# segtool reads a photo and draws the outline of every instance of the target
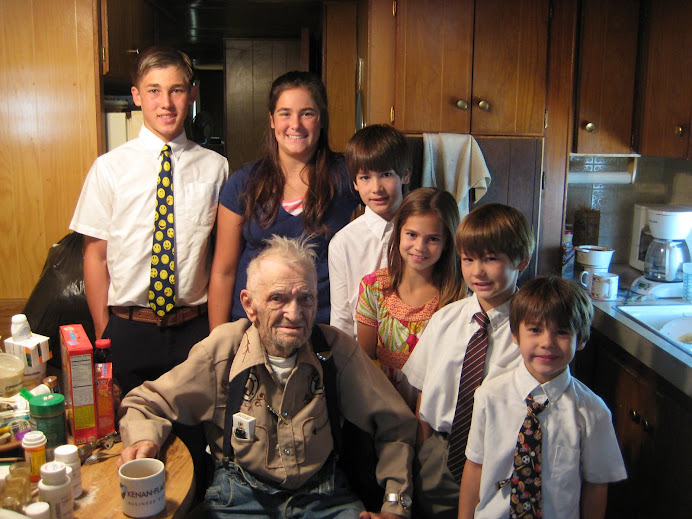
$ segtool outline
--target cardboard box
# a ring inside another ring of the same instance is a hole
[[[81,445],[98,438],[97,433],[94,384],[93,379],[93,348],[81,324],[60,326],[60,337],[62,362],[63,392],[65,397],[66,411],[69,432],[72,436],[74,444]]]
[[[96,399],[97,421],[98,438],[102,438],[115,430],[113,387],[112,362],[106,363],[98,363],[94,364],[94,374]]]
[[[5,348],[5,352],[14,355],[23,360],[26,366],[31,367],[37,367],[41,364],[45,364],[53,356],[49,347],[49,337],[38,334],[32,333],[29,338],[21,341],[16,341],[11,337],[4,340]]]

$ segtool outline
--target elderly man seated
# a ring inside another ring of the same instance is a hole
[[[344,474],[337,464],[329,420],[322,366],[310,343],[317,298],[314,253],[302,238],[295,240],[274,236],[248,267],[247,288],[241,292],[241,302],[249,318],[217,327],[210,336],[193,347],[186,361],[154,381],[148,381],[131,391],[122,402],[120,428],[125,446],[121,461],[155,456],[171,429],[171,420],[188,424],[203,423],[216,465],[213,483],[207,491],[204,506],[208,517],[290,517],[371,518],[410,517],[411,468],[417,421],[397,392],[352,338],[327,325],[319,325],[334,358],[340,415],[373,435],[379,459],[376,472],[379,484],[386,490],[380,513],[367,513],[358,497],[349,488]],[[224,427],[227,398],[235,377],[247,377],[240,409],[229,409],[229,414],[239,412],[255,419],[254,433],[248,430],[247,418],[235,415],[236,425]],[[233,449],[227,458],[223,453],[224,435]]]

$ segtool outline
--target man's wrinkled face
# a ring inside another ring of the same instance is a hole
[[[317,284],[314,272],[306,272],[301,265],[294,263],[290,264],[278,257],[269,257],[262,260],[261,267],[256,274],[257,280],[247,280],[251,290],[246,289],[241,292],[241,301],[249,319],[257,326],[261,340],[268,354],[280,357],[288,357],[294,353],[296,349],[306,344],[310,335],[317,307]]]

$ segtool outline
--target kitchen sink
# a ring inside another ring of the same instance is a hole
[[[692,355],[692,344],[680,342],[664,332],[672,327],[666,325],[672,321],[685,317],[692,319],[692,304],[653,304],[644,302],[625,304],[616,306],[616,309],[634,321],[661,337],[686,353]],[[688,333],[692,333],[692,328],[690,328]],[[667,328],[662,331],[663,327]]]

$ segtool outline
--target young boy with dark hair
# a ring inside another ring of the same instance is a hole
[[[345,149],[345,161],[352,182],[366,207],[364,213],[337,232],[330,242],[328,254],[331,306],[330,324],[355,337],[357,333],[357,324],[355,320],[355,310],[358,298],[360,281],[366,275],[387,266],[387,248],[392,230],[392,220],[403,198],[402,187],[409,182],[411,163],[410,155],[405,137],[391,126],[382,124],[365,127],[356,133],[348,142]]]
[[[571,376],[569,366],[576,351],[582,349],[589,337],[593,314],[592,303],[582,288],[555,275],[532,279],[514,296],[510,305],[510,326],[523,360],[514,370],[486,382],[476,391],[472,422],[466,449],[467,458],[460,487],[459,518],[543,517],[549,519],[604,518],[608,483],[626,479],[626,472],[615,435],[610,412],[603,401],[586,386]]]
[[[513,207],[496,203],[478,206],[463,219],[457,230],[455,239],[461,260],[462,277],[474,295],[447,305],[433,315],[403,370],[410,383],[418,389],[419,449],[414,464],[414,503],[420,515],[432,518],[456,518],[458,511],[459,484],[464,464],[464,453],[473,404],[473,392],[483,379],[492,378],[517,366],[520,361],[519,350],[512,340],[509,322],[509,303],[516,290],[517,278],[529,263],[535,244],[531,227],[521,212]]]

